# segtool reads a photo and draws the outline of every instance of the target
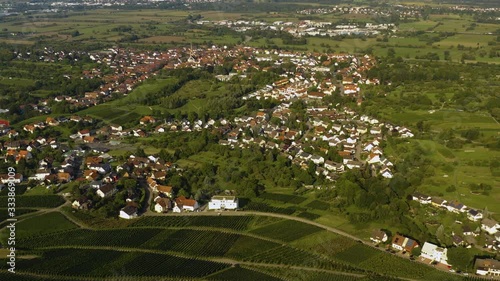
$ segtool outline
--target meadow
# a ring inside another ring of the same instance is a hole
[[[32,44],[42,39],[64,44],[98,42],[108,44],[121,42],[142,47],[155,46],[167,46],[209,43],[222,45],[243,43],[240,34],[230,34],[216,35],[205,26],[194,26],[180,29],[178,22],[186,19],[188,15],[200,14],[204,20],[236,20],[240,19],[253,20],[261,20],[271,23],[276,21],[299,22],[298,15],[294,13],[230,13],[211,11],[145,10],[138,11],[103,9],[80,12],[71,12],[65,17],[60,18],[43,15],[28,18],[21,16],[12,18],[8,21],[0,22],[0,36],[0,42],[7,42],[15,44]],[[474,61],[500,63],[500,57],[488,57],[488,52],[496,46],[489,43],[497,41],[495,33],[498,27],[493,24],[475,22],[472,16],[451,14],[445,15],[431,14],[429,19],[399,23],[395,34],[389,37],[388,41],[382,41],[383,35],[364,38],[333,38],[307,37],[307,45],[287,45],[279,38],[271,38],[269,42],[281,48],[300,48],[312,51],[325,51],[329,49],[339,52],[362,52],[371,49],[375,55],[381,56],[387,54],[387,48],[393,48],[397,54],[405,58],[410,58],[436,52],[444,59],[444,51],[450,52],[450,58],[454,61],[460,61],[463,54],[475,53]],[[355,22],[369,22],[374,20],[368,15],[340,14],[320,14],[315,16],[317,20],[334,22],[345,19]],[[265,38],[247,38],[245,44],[255,47],[263,47],[267,45]],[[439,32],[454,33],[429,44],[421,38],[437,38]],[[135,42],[127,41],[132,34],[138,35],[139,39]],[[80,32],[78,36],[71,36],[76,31]],[[467,49],[457,49],[459,44]],[[423,36],[415,32],[424,32]],[[127,27],[126,32],[121,29]]]

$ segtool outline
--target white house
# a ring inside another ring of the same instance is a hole
[[[493,259],[476,259],[475,264],[476,270],[476,274],[484,276],[488,275],[493,276],[500,276],[500,261]]]
[[[424,204],[430,204],[432,199],[430,196],[422,194],[418,192],[416,192],[412,194],[412,200],[418,201],[419,203]]]
[[[472,221],[478,221],[482,219],[483,218],[483,214],[479,211],[474,209],[470,209],[469,211],[468,209],[467,215],[468,219]]]
[[[110,196],[115,193],[116,190],[114,185],[112,184],[108,184],[101,186],[96,193],[102,198]]]
[[[239,199],[234,196],[213,196],[210,201],[208,206],[209,210],[218,210],[223,209],[234,210],[238,208],[238,200]]]
[[[325,160],[324,159],[323,157],[315,155],[314,154],[311,158],[311,160],[314,164],[318,165],[323,164]]]
[[[386,242],[388,240],[388,236],[387,235],[384,231],[380,230],[376,229],[378,230],[374,230],[370,238],[370,240],[377,244],[382,242]]]
[[[438,247],[438,246],[431,243],[425,242],[421,250],[421,254],[420,256],[430,260],[438,262],[447,265],[449,265],[447,259],[447,249],[445,248]]]
[[[172,204],[169,198],[165,198],[157,197],[155,200],[156,203],[154,209],[156,210],[154,211],[160,213],[167,212],[169,208],[170,209]]]
[[[45,177],[51,174],[50,170],[46,169],[41,169],[37,170],[35,175],[29,178],[31,179],[38,180],[36,181],[41,181],[45,180]]]
[[[4,184],[8,184],[9,182],[16,183],[21,183],[23,179],[23,175],[19,173],[16,173],[13,177],[9,177],[9,175],[7,174],[0,175],[1,181]]]
[[[175,207],[173,208],[173,212],[179,213],[185,211],[192,211],[190,212],[197,210],[199,207],[199,205],[197,201],[192,199],[188,199],[183,196],[179,196],[175,201]]]
[[[362,164],[362,163],[358,161],[349,160],[345,162],[346,166],[350,169],[357,168],[361,168]]]
[[[380,155],[371,153],[367,160],[368,163],[371,164],[379,163],[381,162]]]
[[[482,220],[481,229],[485,231],[491,235],[493,235],[498,232],[498,231],[500,228],[500,224],[497,222],[493,220],[489,219],[484,219]]]
[[[116,131],[122,131],[123,129],[124,128],[120,125],[112,125],[110,126],[111,130]]]
[[[138,211],[137,207],[131,206],[130,205],[121,209],[120,212],[119,217],[121,218],[128,219],[132,219],[137,217],[137,211]]]
[[[380,169],[380,173],[384,178],[388,179],[392,179],[393,176],[391,170],[389,168],[385,168],[381,170]]]

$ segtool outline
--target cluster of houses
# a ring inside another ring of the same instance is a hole
[[[233,147],[239,146],[243,148],[253,144],[257,144],[267,149],[278,149],[295,164],[299,165],[304,168],[311,162],[317,165],[316,175],[324,175],[327,179],[334,180],[337,173],[341,173],[346,169],[360,168],[365,165],[370,165],[381,175],[386,178],[392,178],[392,171],[393,163],[383,156],[383,151],[380,146],[383,140],[382,131],[383,126],[391,133],[398,134],[402,137],[413,137],[409,129],[388,124],[381,124],[377,119],[366,116],[360,116],[348,108],[330,109],[325,106],[312,106],[307,109],[308,119],[311,129],[304,131],[297,129],[292,129],[284,125],[291,115],[290,103],[283,103],[268,112],[260,111],[254,116],[234,118],[232,129],[225,134],[226,138],[218,143]],[[336,149],[341,161],[335,162],[327,159],[327,153],[329,149]],[[278,118],[281,124],[276,124],[268,120],[272,118]],[[249,127],[253,132],[251,136],[246,133]],[[307,153],[308,149],[321,152],[315,153]],[[324,142],[322,146],[317,142]]]
[[[281,101],[287,101],[299,99],[306,102],[319,100],[338,91],[344,95],[356,97],[360,90],[359,84],[379,84],[378,79],[368,79],[363,77],[363,73],[371,68],[375,65],[376,61],[373,57],[366,55],[359,58],[349,54],[327,54],[322,56],[318,55],[317,57],[305,56],[299,53],[289,52],[278,52],[264,51],[256,60],[263,60],[274,61],[276,65],[283,63],[283,59],[286,58],[295,65],[297,70],[306,69],[312,72],[313,76],[317,73],[331,72],[332,67],[335,68],[340,67],[340,63],[347,66],[338,69],[337,73],[342,75],[342,85],[338,89],[331,79],[326,79],[319,81],[312,77],[306,78],[300,73],[291,73],[283,74],[284,78],[277,81],[243,97],[244,100],[253,98],[258,99],[275,99]],[[307,88],[316,88],[316,91],[308,91]],[[277,60],[270,57],[274,55],[280,57]],[[360,99],[357,103],[361,103]]]
[[[329,14],[333,13],[352,14],[370,15],[375,16],[390,17],[396,15],[403,19],[412,18],[420,18],[422,11],[422,7],[413,5],[396,5],[391,7],[391,9],[362,6],[353,6],[355,7],[348,6],[336,6],[327,8],[323,7],[313,8],[301,10],[297,11],[298,14],[308,15],[317,14]]]
[[[205,25],[224,26],[239,32],[245,32],[251,30],[271,30],[287,32],[297,37],[306,36],[330,36],[330,37],[342,35],[374,35],[379,34],[380,30],[391,30],[395,28],[395,24],[377,24],[367,23],[363,26],[353,25],[335,25],[331,22],[320,22],[309,20],[305,20],[297,22],[287,21],[289,22],[279,21],[269,23],[257,20],[243,20],[219,20],[217,21],[201,20],[194,22],[199,25]]]
[[[448,201],[438,197],[433,197],[417,192],[412,195],[412,199],[424,205],[428,205],[458,214],[465,214],[468,220],[475,222],[480,222],[480,228],[486,235],[485,247],[492,250],[496,251],[500,250],[500,223],[492,219],[484,217],[483,212],[474,208],[470,208],[457,201]],[[476,231],[473,232],[466,228],[462,236],[454,233],[453,239],[455,244],[459,245],[470,244],[465,240],[469,240],[473,241],[474,239],[463,239],[477,236],[479,233]]]
[[[423,263],[432,264],[443,269],[451,269],[452,267],[448,260],[448,249],[429,242],[425,242],[420,249],[420,253],[418,260]],[[476,274],[483,276],[500,276],[500,261],[493,259],[489,259],[477,258],[475,261]],[[392,239],[389,246],[393,250],[411,254],[414,249],[421,247],[416,240],[397,233]],[[376,229],[371,234],[370,240],[377,244],[389,242],[389,238],[386,232],[382,230]]]

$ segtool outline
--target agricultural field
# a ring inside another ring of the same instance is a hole
[[[25,195],[21,196],[16,196],[16,204],[25,208],[54,208],[62,205],[65,201],[61,196],[57,195],[40,195],[34,196]],[[7,196],[0,196],[0,208],[7,208]]]
[[[234,267],[216,274],[209,277],[208,280],[220,281],[227,280],[231,280],[252,281],[256,280],[269,281],[279,281],[283,279],[270,276],[270,275],[259,272],[254,270],[248,269],[241,267]]]
[[[172,227],[176,228],[187,227],[221,228],[233,230],[247,230],[252,221],[256,219],[255,217],[247,216],[228,217],[224,216],[218,217],[214,216],[208,218],[200,216],[170,216],[166,217],[143,217],[134,223],[129,227],[163,227],[168,228]]]
[[[37,211],[36,209],[18,208],[16,210],[16,216],[20,216],[31,213]],[[7,208],[0,208],[0,223],[4,222],[5,220],[9,218]]]
[[[164,254],[146,253],[139,253],[129,254],[124,252],[109,250],[96,250],[80,249],[76,251],[73,249],[53,249],[39,252],[39,257],[29,260],[21,260],[18,265],[25,271],[38,274],[65,275],[88,277],[111,277],[120,274],[124,276],[162,276],[182,278],[193,278],[206,276],[222,269],[229,267],[228,264],[184,258]],[[106,261],[106,267],[99,266]]]
[[[287,220],[285,221],[279,222],[262,227],[251,231],[251,233],[264,236],[270,238],[288,242],[298,239],[317,232],[321,231],[321,228],[300,222]]]
[[[16,224],[17,229],[16,234],[16,238],[21,239],[34,236],[37,237],[46,234],[56,232],[69,230],[77,228],[77,225],[68,220],[64,215],[58,212],[51,212],[45,214],[32,216]],[[44,221],[43,225],[40,221]]]
[[[30,233],[24,233],[18,243],[24,255],[33,257],[19,261],[19,265],[23,269],[21,273],[29,273],[35,276],[43,276],[48,273],[54,276],[70,275],[85,278],[99,278],[115,276],[161,276],[184,279],[189,278],[206,278],[210,280],[221,280],[242,272],[247,272],[249,277],[258,276],[264,280],[378,280],[363,270],[379,272],[377,268],[366,265],[368,260],[393,256],[360,244],[355,241],[304,223],[265,216],[183,216],[145,217],[134,222],[128,226],[115,223],[99,223],[92,229],[81,229],[70,223],[64,228],[55,228],[50,231],[43,227],[66,218],[59,213],[49,213],[21,221],[18,226],[23,226]],[[297,266],[310,268],[312,274],[302,275],[299,271],[281,272],[281,266]],[[443,273],[434,273],[434,269],[419,265],[417,270],[425,272],[417,276],[424,281],[429,276],[436,277]],[[224,261],[244,262],[244,268],[232,267]],[[94,266],[105,261],[106,268]],[[266,267],[253,265],[266,263]],[[78,215],[72,217],[76,220],[80,220]],[[55,268],[50,273],[46,268]],[[402,276],[397,272],[393,272],[397,276]],[[284,241],[279,243],[272,240]]]
[[[282,203],[299,204],[305,201],[307,198],[299,196],[293,195],[284,194],[270,193],[265,193],[261,195],[260,194],[259,198],[269,200],[280,202]]]
[[[296,212],[296,208],[291,206],[285,208],[272,206],[266,203],[261,202],[251,201],[244,207],[245,210],[249,210],[261,212],[278,213],[283,214],[290,215]]]

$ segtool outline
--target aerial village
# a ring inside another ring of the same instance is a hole
[[[119,218],[134,219],[145,212],[172,213],[217,210],[235,210],[239,208],[238,195],[228,190],[215,195],[205,205],[190,196],[174,194],[175,187],[166,185],[165,180],[168,173],[182,173],[183,168],[156,155],[133,155],[121,160],[111,156],[108,152],[128,138],[143,138],[151,135],[177,132],[216,131],[222,134],[219,145],[243,148],[256,144],[264,149],[276,150],[302,168],[307,169],[310,163],[315,163],[317,176],[322,176],[334,185],[338,175],[349,169],[369,168],[373,175],[389,179],[393,177],[395,166],[385,155],[382,146],[387,134],[400,138],[410,138],[414,136],[409,128],[395,124],[385,123],[375,118],[357,113],[355,109],[322,102],[329,96],[338,95],[349,97],[362,105],[362,85],[379,84],[378,79],[367,79],[363,74],[377,63],[370,55],[358,57],[347,54],[326,54],[326,61],[318,59],[322,54],[257,49],[248,47],[230,48],[213,46],[205,49],[176,48],[161,52],[146,52],[115,48],[101,52],[88,54],[91,60],[111,68],[113,73],[105,75],[98,69],[82,72],[82,78],[101,77],[105,82],[98,91],[86,93],[82,96],[59,96],[54,98],[55,103],[64,101],[78,108],[88,108],[113,99],[116,94],[127,95],[141,82],[155,75],[160,69],[193,68],[222,63],[224,57],[235,57],[235,72],[217,77],[221,82],[237,75],[244,76],[247,69],[260,69],[256,62],[265,60],[278,65],[288,62],[314,73],[331,71],[332,64],[343,65],[337,72],[341,79],[339,84],[328,79],[316,80],[314,76],[307,78],[299,73],[286,73],[278,80],[243,97],[244,101],[272,99],[280,102],[274,108],[259,110],[254,115],[215,120],[160,119],[149,115],[141,117],[133,128],[125,128],[119,123],[96,128],[96,120],[90,116],[74,114],[47,118],[43,121],[25,124],[21,131],[12,128],[7,120],[0,121],[0,135],[6,135],[8,140],[0,144],[2,161],[24,165],[36,159],[36,172],[32,174],[16,174],[16,183],[29,182],[29,188],[56,188],[62,184],[77,182],[80,190],[93,191],[94,197],[80,196],[72,198],[72,208],[82,212],[96,207],[93,198],[109,198],[120,201]],[[464,216],[462,232],[452,234],[455,246],[477,246],[477,237],[482,232],[487,236],[484,248],[493,252],[500,251],[500,223],[488,218],[484,211],[455,202],[415,192],[411,199],[423,207],[459,214]],[[422,245],[410,237],[394,234],[389,240],[389,234],[382,230],[375,230],[371,238],[374,244],[386,244],[394,251],[410,255],[415,248],[420,248],[420,261],[449,269],[445,249],[424,240]],[[488,259],[476,259],[476,266],[478,275],[500,276],[500,262]],[[68,124],[75,129],[70,136],[73,145],[59,142],[57,136],[44,136],[44,130]],[[291,107],[298,100],[304,105],[307,116],[306,121],[292,127],[285,125],[294,123]],[[116,198],[117,185],[129,179],[137,180],[124,198]],[[39,104],[26,104],[41,113],[50,113],[49,100],[40,100]],[[47,61],[56,61],[65,54],[48,50],[39,59]],[[152,208],[144,210],[139,203],[144,196],[147,188]],[[327,152],[334,148],[338,161],[327,160]],[[465,224],[466,220],[479,224],[479,228],[472,228]],[[7,183],[8,175],[0,175],[3,184]],[[18,53],[19,60],[26,55]],[[243,54],[248,60],[240,59]]]

